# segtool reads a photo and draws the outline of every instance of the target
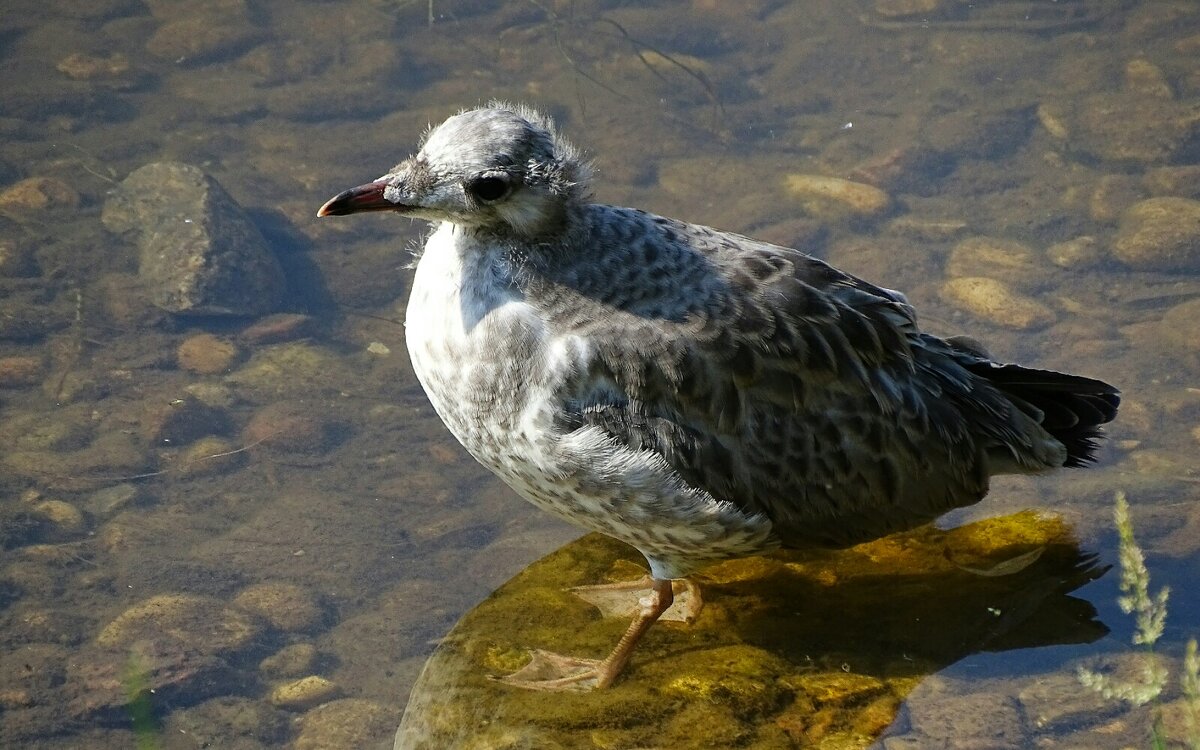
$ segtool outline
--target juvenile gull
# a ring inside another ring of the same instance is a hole
[[[434,223],[417,266],[406,317],[406,338],[414,370],[443,422],[473,456],[538,508],[636,546],[651,565],[631,627],[602,661],[539,653],[507,682],[535,689],[585,689],[609,686],[626,664],[638,640],[674,601],[672,582],[711,562],[789,547],[844,547],[926,523],[951,509],[980,501],[996,473],[1038,473],[1091,462],[1101,425],[1115,418],[1119,391],[1098,380],[996,362],[970,338],[943,339],[921,332],[905,296],[856,278],[802,252],[632,209],[592,203],[588,191],[589,167],[546,117],[525,107],[497,103],[455,115],[427,133],[418,152],[374,182],[340,193],[320,208],[318,217],[385,210]]]

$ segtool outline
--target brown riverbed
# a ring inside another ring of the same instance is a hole
[[[474,464],[440,425],[408,367],[402,322],[413,245],[425,228],[388,215],[351,222],[314,219],[317,207],[335,192],[375,177],[406,155],[429,123],[493,97],[545,107],[597,163],[596,198],[802,247],[872,281],[905,291],[935,333],[972,333],[1000,358],[1093,375],[1118,385],[1126,398],[1096,467],[1038,479],[1002,479],[987,502],[944,521],[947,527],[1030,509],[1057,512],[1079,554],[1115,564],[1114,491],[1126,490],[1154,584],[1174,588],[1160,651],[1173,676],[1161,703],[1177,739],[1184,713],[1175,676],[1187,637],[1200,634],[1200,334],[1200,7],[1193,3],[908,0],[689,2],[469,0],[325,2],[124,0],[16,2],[0,11],[0,746],[37,748],[388,748],[421,666],[458,619],[526,566],[579,535],[523,503]],[[800,654],[779,645],[780,618],[736,661],[737,689],[700,696],[731,718],[706,747],[864,746],[885,731],[884,747],[973,746],[1146,747],[1150,714],[1088,694],[1074,677],[1080,664],[1130,671],[1132,621],[1116,607],[1117,574],[1072,589],[1083,621],[1102,626],[1004,645],[941,643],[900,688],[887,675],[854,672],[829,705],[798,702],[799,676],[765,698],[753,688]],[[111,220],[117,186],[139,167],[183,161],[214,177],[261,232],[287,283],[274,316],[187,316],[160,309],[140,270],[138,238]],[[678,746],[680,727],[705,723],[657,704],[638,716],[672,715],[675,744],[634,725],[553,727],[563,747]],[[620,551],[589,545],[589,571],[608,576]],[[871,602],[846,603],[858,633]],[[653,693],[665,701],[700,701],[686,689]],[[607,634],[586,606],[563,610]],[[763,592],[821,588],[774,581]],[[740,649],[721,628],[711,647]],[[744,592],[718,579],[727,604]],[[964,722],[999,704],[992,721]],[[488,746],[522,748],[520,735]],[[906,560],[882,556],[899,575]]]

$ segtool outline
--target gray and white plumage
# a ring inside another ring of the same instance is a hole
[[[323,207],[322,215],[385,209],[436,223],[418,263],[406,319],[407,341],[415,371],[442,419],[472,455],[534,504],[568,520],[628,542],[646,555],[656,579],[683,577],[706,562],[788,546],[847,545],[915,526],[984,497],[992,474],[1035,473],[1090,461],[1099,425],[1113,419],[1119,401],[1116,389],[1096,380],[996,363],[974,342],[925,335],[904,295],[869,284],[797,250],[588,199],[589,167],[546,118],[523,107],[497,104],[459,113],[428,133],[419,152],[375,182],[338,195]]]

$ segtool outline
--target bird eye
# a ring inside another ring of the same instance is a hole
[[[499,200],[507,195],[509,191],[509,183],[500,177],[488,176],[472,180],[467,186],[467,190],[477,199],[483,202],[488,203]]]

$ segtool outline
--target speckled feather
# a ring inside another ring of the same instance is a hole
[[[539,507],[637,546],[648,558],[656,577],[678,577],[711,560],[765,551],[780,545],[847,545],[910,527],[982,498],[994,473],[1043,471],[1089,461],[1099,426],[1116,415],[1117,391],[1101,381],[995,363],[977,344],[924,335],[905,297],[853,277],[801,252],[635,210],[592,203],[586,193],[589,169],[544,118],[524,108],[496,104],[457,115],[429,133],[419,154],[385,175],[386,199],[402,213],[439,222],[419,261],[406,321],[413,367],[446,425],[475,457]],[[479,178],[501,179],[507,191],[495,201],[473,194]]]
[[[980,360],[975,353],[919,331],[914,312],[901,295],[866,283],[799,252],[629,209],[586,204],[573,219],[580,245],[531,260],[525,293],[558,335],[575,335],[593,343],[593,357],[565,386],[559,430],[595,425],[635,449],[659,452],[687,483],[771,520],[774,534],[787,544],[850,544],[926,522],[952,508],[972,503],[986,495],[989,476],[998,470],[1035,472],[1062,466],[1068,460],[1065,446],[1038,425],[1039,411],[1014,401],[992,382],[968,369]],[[601,263],[588,248],[605,248]]]

